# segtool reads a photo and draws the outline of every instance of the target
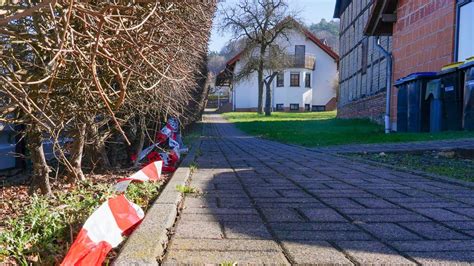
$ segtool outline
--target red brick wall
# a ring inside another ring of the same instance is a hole
[[[338,118],[368,118],[378,123],[382,124],[384,119],[385,111],[386,92],[382,92],[375,95],[369,97],[363,98],[353,102],[347,104],[342,107],[338,108],[337,113]]]
[[[435,72],[439,71],[441,67],[447,64],[452,63],[454,50],[455,20],[456,0],[398,0],[397,21],[393,29],[393,48],[394,68],[393,79],[396,80],[414,72]],[[397,91],[395,87],[392,91],[392,121],[396,121],[396,113]]]
[[[335,97],[333,98],[327,103],[325,107],[326,111],[331,111],[336,110],[337,106],[337,98]]]

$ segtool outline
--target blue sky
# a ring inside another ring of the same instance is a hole
[[[291,9],[299,12],[301,18],[306,24],[317,23],[323,18],[328,20],[332,19],[332,17],[336,0],[288,0],[289,5]],[[218,31],[217,24],[220,17],[216,16],[213,26],[209,48],[210,51],[218,51],[231,39],[231,35],[227,33],[222,33]],[[223,6],[234,5],[239,1],[237,0],[225,0],[219,4],[219,9]]]

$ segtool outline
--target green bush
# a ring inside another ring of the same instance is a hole
[[[110,184],[95,184],[86,181],[78,184],[70,191],[63,191],[56,193],[54,198],[47,198],[39,196],[33,196],[21,216],[8,220],[4,231],[0,233],[0,262],[7,258],[16,260],[20,264],[24,265],[34,263],[51,265],[56,264],[62,260],[75,237],[85,221],[95,209],[113,195]],[[160,184],[156,183],[144,182],[146,183],[132,183],[126,193],[126,198],[140,206],[145,210],[151,201],[158,196]]]

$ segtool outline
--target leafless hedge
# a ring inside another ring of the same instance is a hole
[[[205,63],[209,33],[216,4],[211,1],[150,1],[146,0],[126,1],[17,1],[0,7],[0,97],[0,122],[26,126],[23,132],[26,138],[30,158],[33,163],[32,191],[39,187],[44,194],[51,193],[48,180],[51,170],[46,161],[42,147],[43,140],[52,138],[61,162],[69,172],[69,177],[75,180],[84,178],[82,158],[84,153],[90,165],[106,167],[116,163],[115,157],[123,142],[138,151],[147,139],[154,135],[153,131],[159,129],[160,122],[168,116],[176,116],[185,124],[191,122],[202,109],[204,98]],[[73,139],[69,149],[61,149],[60,140]]]

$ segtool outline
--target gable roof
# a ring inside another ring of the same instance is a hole
[[[336,18],[340,18],[341,15],[349,5],[352,1],[353,0],[337,0],[336,3],[333,17]]]
[[[339,55],[335,52],[329,46],[325,44],[318,38],[305,27],[298,22],[292,18],[288,18],[292,20],[305,36],[320,48],[332,58],[337,62],[339,61]],[[226,64],[227,66],[231,65],[235,63],[239,60],[243,53],[243,50],[229,60]]]
[[[397,18],[396,14],[398,1],[396,0],[376,0],[373,7],[369,17],[368,21],[364,30],[365,35],[372,36],[388,35],[389,36],[393,34],[393,23],[395,23]]]

